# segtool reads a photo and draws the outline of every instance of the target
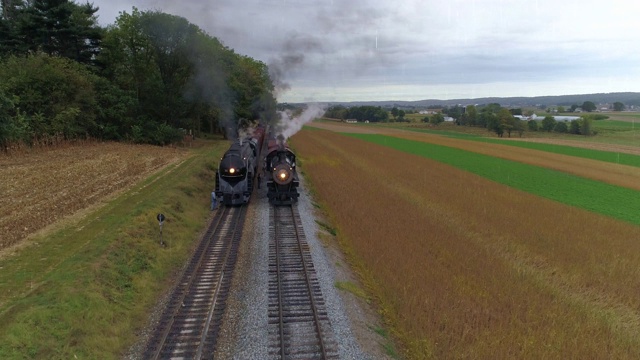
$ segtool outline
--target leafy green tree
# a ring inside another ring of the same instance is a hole
[[[345,120],[348,113],[348,109],[345,107],[341,105],[335,105],[337,106],[332,106],[328,108],[325,112],[324,116],[330,118]]]
[[[566,111],[564,106],[558,106],[557,108],[557,112],[560,113],[564,113]]]
[[[40,54],[29,57],[11,57],[0,64],[0,82],[5,93],[14,95],[13,108],[9,115],[15,120],[25,118],[28,124],[29,135],[27,140],[44,139],[68,139],[83,138],[97,135],[96,111],[97,107],[94,83],[96,76],[88,71],[86,67],[76,62],[62,58]]]
[[[575,112],[575,111],[579,106],[577,104],[572,104],[570,108],[570,112],[573,112],[571,113]]]
[[[104,49],[99,59],[104,66],[103,74],[115,82],[125,94],[133,94],[134,101],[133,122],[139,125],[131,136],[145,142],[139,135],[149,132],[157,134],[149,137],[149,141],[156,142],[169,135],[166,127],[213,131],[224,129],[225,136],[236,136],[241,119],[261,119],[266,122],[276,121],[276,101],[273,95],[273,85],[266,65],[259,61],[236,54],[221,43],[181,17],[153,11],[142,12],[134,8],[131,14],[121,13],[114,26],[109,28],[104,39]]]
[[[511,136],[511,132],[515,127],[515,122],[514,118],[509,109],[505,108],[501,108],[498,112],[497,116],[498,120],[491,130],[495,131],[498,136],[502,137],[502,134],[507,133],[510,138]]]
[[[478,118],[476,124],[479,126],[486,128],[489,128],[489,124],[492,123],[494,117],[496,117],[496,114],[490,111],[487,111],[483,109],[484,110],[479,113]]]
[[[17,131],[12,114],[14,111],[14,107],[13,102],[0,86],[0,146],[1,146],[0,150],[4,150],[7,145],[18,140],[22,140],[23,136]]]
[[[485,116],[487,120],[487,129],[490,131],[494,132],[500,137],[502,137],[504,133],[504,127],[502,122],[498,115],[492,112],[484,112]]]
[[[522,137],[525,131],[526,125],[525,121],[522,120],[518,118],[514,118],[514,125],[513,130],[517,132],[519,137]]]
[[[554,131],[560,133],[566,133],[568,132],[568,128],[566,122],[562,121],[557,121],[554,127]]]
[[[390,112],[392,116],[394,121],[396,121],[396,119],[398,116],[399,112],[398,108],[394,106],[391,110]]]
[[[538,123],[537,121],[532,119],[527,121],[527,126],[529,131],[538,131]]]
[[[465,111],[462,115],[458,123],[462,125],[475,126],[477,122],[478,113],[477,109],[475,105],[468,105],[465,109]]]
[[[571,134],[580,134],[580,122],[577,120],[571,120],[569,124],[568,132]]]
[[[490,103],[483,107],[482,111],[487,111],[492,112],[496,114],[502,109],[501,105],[497,103]]]
[[[541,127],[543,131],[551,132],[554,128],[556,125],[556,121],[554,117],[550,115],[548,115],[542,120],[541,125]]]
[[[450,108],[447,107],[443,108],[442,113],[447,115],[451,117],[457,121],[461,119],[462,115],[465,111],[465,108],[461,106],[457,105],[454,106]]]
[[[596,104],[590,101],[586,101],[582,104],[582,108],[584,111],[591,112],[595,111],[597,109]]]
[[[443,114],[441,113],[437,113],[430,116],[429,123],[433,125],[437,125],[445,121]]]
[[[125,140],[135,122],[135,111],[137,102],[133,92],[122,89],[107,79],[102,77],[96,77],[94,81],[94,86],[96,97],[96,117],[97,127],[96,136],[102,139],[109,140]]]
[[[613,105],[613,110],[616,111],[623,111],[625,109],[625,105],[621,102],[614,102]]]
[[[591,125],[591,121],[592,121],[590,116],[583,116],[585,117],[581,117],[580,122],[581,134],[587,136],[593,135],[592,134]]]
[[[516,122],[514,117],[509,109],[502,108],[498,113],[499,126],[502,128],[503,132],[507,132],[509,138],[511,136],[511,132],[516,129]]]
[[[347,118],[354,119],[360,121],[383,122],[387,122],[389,113],[380,107],[370,106],[357,106],[349,108]]]
[[[399,110],[398,113],[398,117],[397,121],[402,122],[403,122],[406,115],[406,112],[403,110]]]
[[[512,108],[514,109],[509,109],[509,112],[513,115],[521,115],[523,114],[522,109],[523,108]]]
[[[91,4],[78,5],[68,0],[2,0],[2,13],[0,17],[0,60],[0,87],[0,103],[3,107],[0,140],[15,139],[20,129],[26,129],[26,139],[71,138],[93,136],[105,139],[128,139],[133,141],[166,144],[180,137],[182,128],[211,131],[227,127],[237,129],[243,119],[260,119],[269,123],[276,120],[276,100],[273,95],[273,86],[266,64],[248,57],[239,55],[183,18],[154,11],[141,12],[134,8],[131,14],[123,12],[112,26],[105,30],[97,26],[95,14],[97,9]],[[387,113],[378,108],[366,114],[387,120]],[[29,53],[29,57],[8,57],[10,53],[22,55]],[[80,63],[96,65],[91,68],[98,76]]]

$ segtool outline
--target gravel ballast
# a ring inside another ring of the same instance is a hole
[[[253,194],[248,215],[227,307],[218,341],[215,359],[268,359],[268,273],[269,214],[270,208],[264,186]],[[337,290],[334,284],[338,281],[355,281],[335,244],[325,244],[318,237],[319,231],[314,206],[301,176],[299,190],[301,194],[297,206],[311,254],[333,332],[338,345],[339,359],[391,359],[383,351],[381,344],[388,341],[375,333],[374,329],[379,327],[379,322],[373,310],[367,307],[365,302],[350,293]]]

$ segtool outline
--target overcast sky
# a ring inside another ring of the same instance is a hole
[[[103,25],[113,24],[120,11],[131,12],[132,5],[141,10],[157,10],[184,17],[237,52],[283,70],[283,80],[291,87],[278,93],[278,102],[328,101],[407,100],[579,94],[606,92],[640,91],[640,2],[625,0],[399,0],[164,0],[92,0],[98,8],[99,22]]]

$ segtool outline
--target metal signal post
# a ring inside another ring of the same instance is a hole
[[[160,231],[160,244],[164,246],[165,245],[163,241],[162,234],[163,225],[165,218],[165,216],[161,213],[160,212],[157,216],[157,219],[159,223]]]

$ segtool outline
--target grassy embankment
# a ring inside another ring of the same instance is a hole
[[[169,279],[185,261],[209,214],[209,196],[214,179],[215,165],[227,142],[208,142],[205,147],[195,148],[185,161],[170,166],[139,184],[93,214],[48,236],[34,239],[35,244],[0,260],[0,359],[83,359],[90,358],[113,359],[120,358],[136,340],[136,332],[146,324],[147,318],[159,295],[170,286]],[[159,212],[166,215],[163,233],[167,248],[159,246],[159,227],[155,217]]]
[[[497,159],[481,159],[470,153],[443,147],[436,150],[427,144],[377,136],[357,135],[363,138],[387,141],[386,147],[329,132],[304,130],[292,139],[301,160],[301,168],[313,184],[319,200],[336,226],[340,240],[377,300],[383,314],[404,346],[408,358],[637,358],[640,354],[640,309],[638,270],[640,266],[640,227],[592,211],[611,212],[617,205],[606,205],[606,194],[589,202],[593,211],[580,210],[581,204],[570,206],[513,188],[519,184],[546,183],[539,190],[552,189],[555,197],[580,198],[571,193],[586,191],[588,195],[601,192],[629,191],[637,198],[637,191],[622,189],[564,174]],[[514,182],[507,186],[455,167],[475,167],[479,161],[491,170],[484,175]],[[419,156],[393,149],[395,142],[407,144],[406,151],[421,152]],[[466,163],[449,165],[440,162],[462,157]],[[560,182],[573,184],[568,190],[556,191]],[[441,153],[438,161],[428,158],[434,151]],[[634,201],[622,196],[619,205]]]

